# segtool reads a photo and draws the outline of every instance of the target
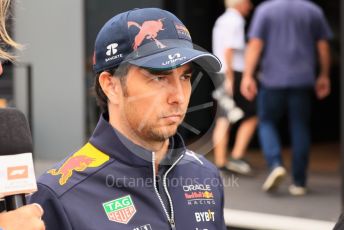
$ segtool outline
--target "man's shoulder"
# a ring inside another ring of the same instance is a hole
[[[269,12],[274,13],[270,11],[275,8],[284,9],[288,9],[284,6],[288,6],[292,7],[290,9],[297,7],[300,10],[309,10],[315,12],[322,12],[322,11],[321,7],[314,3],[310,1],[306,0],[295,0],[292,2],[288,1],[274,0],[267,0],[260,4],[256,9],[256,11],[261,11],[267,13]]]
[[[307,1],[303,0],[302,3],[304,7],[304,9],[306,9],[314,14],[318,14],[316,15],[322,14],[323,10],[322,11],[321,7],[314,3],[310,1]]]
[[[209,173],[215,174],[218,175],[219,173],[217,167],[203,156],[204,155],[198,154],[196,153],[191,150],[186,150],[185,155],[185,156],[183,159],[184,162],[191,163],[192,167],[189,168],[191,169],[198,168],[202,170],[206,169]]]
[[[221,16],[220,15],[216,21],[216,25],[219,26],[231,26],[239,24],[242,24],[244,21],[244,19],[236,14],[229,10],[226,10]]]
[[[78,184],[84,181],[91,176],[96,172],[104,167],[111,159],[108,155],[102,152],[89,143],[85,145],[77,151],[70,154],[63,160],[59,162],[49,169],[38,179],[38,183],[47,187],[54,191],[58,195],[56,196],[60,196]]]
[[[256,7],[255,11],[264,12],[266,12],[267,13],[271,7],[275,7],[278,2],[277,0],[269,0],[265,1],[261,3]]]
[[[261,3],[257,6],[255,10],[255,14],[269,15],[272,14],[274,15],[276,12],[276,10],[279,11],[283,9],[284,10],[285,10],[289,7],[286,7],[286,5],[290,5],[290,2],[286,0],[268,0]],[[298,3],[298,4],[302,4],[300,0]]]

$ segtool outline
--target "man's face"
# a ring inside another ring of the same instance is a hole
[[[243,15],[244,16],[248,16],[251,11],[253,6],[251,0],[243,0],[240,4],[241,11]]]
[[[119,103],[120,119],[123,123],[127,132],[144,141],[163,141],[174,135],[178,127],[184,119],[187,109],[191,93],[191,79],[192,71],[190,63],[168,71],[152,71],[134,66],[131,67],[127,76],[125,87],[122,86],[123,93]]]

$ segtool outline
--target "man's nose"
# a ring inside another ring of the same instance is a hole
[[[172,81],[174,82],[170,84],[170,88],[169,92],[168,101],[169,104],[183,104],[185,101],[185,93],[183,89],[182,82],[179,80],[175,80],[177,81]]]

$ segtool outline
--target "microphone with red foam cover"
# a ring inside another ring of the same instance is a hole
[[[11,108],[0,109],[0,173],[0,185],[0,198],[5,198],[6,209],[7,211],[14,210],[26,204],[25,194],[31,193],[37,190],[36,182],[33,168],[32,151],[33,150],[32,143],[32,139],[29,125],[25,116],[22,112],[17,109]]]

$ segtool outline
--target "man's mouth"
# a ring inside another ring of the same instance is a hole
[[[166,120],[172,123],[175,123],[180,122],[183,117],[183,115],[181,114],[169,114],[171,115],[166,115],[161,118],[165,120]]]

